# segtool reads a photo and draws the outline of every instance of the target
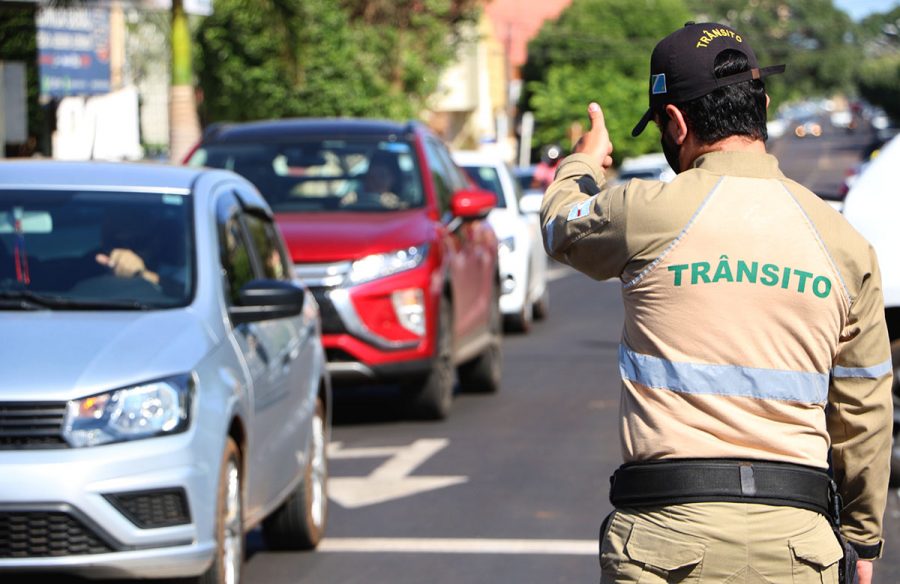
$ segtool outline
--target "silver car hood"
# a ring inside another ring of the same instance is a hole
[[[215,336],[191,308],[145,312],[123,311],[119,312],[5,311],[0,314],[0,372],[0,401],[16,400],[55,401],[66,400],[181,373],[189,373],[215,344]]]

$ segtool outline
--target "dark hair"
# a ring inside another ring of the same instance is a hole
[[[743,136],[764,141],[768,138],[766,125],[767,119],[765,83],[760,79],[737,83],[719,88],[708,94],[699,98],[675,105],[681,110],[690,129],[702,144],[711,144],[731,136]],[[738,50],[728,49],[718,54],[715,60],[714,69],[715,77],[722,77],[749,70],[750,66],[747,57]],[[662,119],[666,119],[664,110],[656,113]]]

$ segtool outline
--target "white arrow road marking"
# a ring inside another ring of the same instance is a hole
[[[343,449],[343,442],[334,442],[329,444],[328,451],[328,458],[334,459],[371,458],[390,457],[399,452],[404,447],[381,447],[363,448]]]
[[[597,540],[560,540],[512,539],[420,538],[333,538],[325,537],[317,548],[317,553],[325,552],[346,553],[429,553],[452,554],[500,554],[596,556],[599,552]]]
[[[449,441],[445,439],[420,439],[405,447],[396,447],[343,449],[340,443],[333,443],[329,449],[329,457],[337,459],[385,457],[391,457],[366,477],[330,477],[328,483],[328,494],[330,498],[345,508],[356,508],[380,503],[466,482],[469,477],[461,476],[407,476],[429,458],[448,445]]]

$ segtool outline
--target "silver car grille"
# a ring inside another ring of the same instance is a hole
[[[0,510],[0,559],[58,557],[77,555],[102,554],[114,551],[102,538],[66,506],[59,509],[47,510]]]
[[[0,450],[42,449],[49,448],[66,448],[67,444],[63,438],[62,432],[67,405],[65,402],[39,403],[5,402],[0,404]]]

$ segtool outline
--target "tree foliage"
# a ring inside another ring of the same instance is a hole
[[[864,40],[882,34],[884,20],[856,26],[847,14],[835,7],[832,0],[575,0],[557,21],[547,23],[529,46],[529,56],[522,76],[526,84],[521,107],[534,110],[538,128],[535,133],[538,143],[559,142],[570,147],[566,140],[567,128],[575,120],[584,120],[586,103],[594,98],[603,105],[616,149],[616,158],[658,148],[654,132],[633,141],[627,131],[645,109],[650,54],[657,41],[690,20],[718,22],[732,26],[750,41],[762,66],[786,63],[786,74],[765,80],[774,107],[794,98],[855,93],[857,78],[863,94],[883,104],[890,99],[895,106],[900,100],[890,87],[900,86],[896,55],[862,66]],[[888,21],[899,27],[900,8]]]
[[[832,0],[689,0],[698,21],[709,20],[730,25],[749,39],[761,66],[787,64],[785,75],[772,77],[766,80],[767,90],[775,106],[791,99],[813,96],[830,95],[837,92],[849,93],[854,90],[855,72],[863,54],[856,36],[856,27],[847,14],[835,7]]]
[[[242,120],[289,117],[328,116],[364,116],[397,119],[416,117],[437,85],[442,68],[454,57],[464,24],[473,21],[477,13],[475,0],[217,0],[215,11],[198,29],[198,77],[204,96],[202,107],[205,121]]]
[[[649,59],[656,42],[688,21],[690,15],[682,0],[575,0],[555,21],[546,23],[528,46],[528,60],[523,68],[523,109],[534,111],[536,144],[558,143],[568,150],[572,147],[569,131],[573,123],[587,124],[587,104],[594,99],[601,104],[615,149],[613,156],[617,159],[658,149],[658,136],[649,131],[634,140],[629,133],[648,107]]]
[[[882,107],[895,122],[900,122],[900,35],[900,6],[886,13],[870,15],[860,23],[860,32],[867,58],[860,67],[857,83],[861,96],[873,104]]]

